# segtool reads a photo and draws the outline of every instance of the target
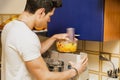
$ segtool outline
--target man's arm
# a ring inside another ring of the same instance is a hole
[[[25,62],[28,69],[31,74],[38,80],[66,80],[71,78],[75,76],[76,75],[76,71],[73,69],[67,70],[69,71],[59,72],[50,72],[47,67],[45,62],[44,61],[42,57],[40,57],[31,61],[27,61]]]

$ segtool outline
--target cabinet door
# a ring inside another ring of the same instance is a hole
[[[66,31],[66,28],[70,27],[74,27],[75,28],[75,32],[76,34],[80,34],[81,35],[77,38],[80,40],[89,40],[102,41],[103,39],[103,28],[104,30],[103,26],[104,14],[103,15],[104,9],[104,1],[102,0],[63,0],[63,4],[61,8],[56,9],[54,14],[51,18],[51,21],[48,26],[48,34],[46,35],[51,36],[54,34],[67,32]]]
[[[104,17],[104,41],[107,41],[120,40],[120,0],[105,0],[105,4]]]

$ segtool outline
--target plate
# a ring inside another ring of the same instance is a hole
[[[38,30],[34,30],[32,31],[36,33],[47,32],[47,29],[43,30],[39,30],[38,32]]]

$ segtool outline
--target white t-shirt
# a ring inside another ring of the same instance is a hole
[[[3,80],[33,80],[32,77],[28,71],[24,63],[25,61],[29,61],[37,58],[41,56],[40,51],[40,42],[38,36],[30,29],[29,29],[25,23],[20,21],[15,20],[13,21],[12,21],[5,26],[2,32],[1,41],[2,39],[2,74],[1,72],[2,76],[1,75],[2,79]]]

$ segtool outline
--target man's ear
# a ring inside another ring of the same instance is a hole
[[[35,13],[35,14],[42,16],[46,15],[45,14],[45,9],[43,8],[38,9]]]

